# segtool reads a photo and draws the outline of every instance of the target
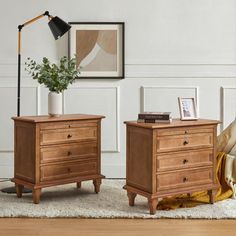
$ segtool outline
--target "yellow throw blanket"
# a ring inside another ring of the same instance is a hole
[[[207,193],[207,191],[203,191],[199,192],[193,193],[189,196],[186,194],[168,198],[164,198],[163,200],[158,203],[157,209],[162,210],[174,209],[182,207],[192,207],[205,203],[209,203],[209,197]],[[217,157],[216,171],[217,175],[216,176],[218,184],[219,182],[220,187],[217,192],[215,199],[215,201],[220,201],[231,197],[232,195],[232,191],[225,181],[224,175],[225,165],[226,158],[227,154],[220,152]]]

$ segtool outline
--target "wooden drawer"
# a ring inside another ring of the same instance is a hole
[[[165,136],[157,136],[157,152],[164,152],[181,150],[185,150],[195,148],[202,148],[213,147],[213,133],[198,133],[194,134],[179,135]]]
[[[203,150],[200,150],[184,151],[176,153],[176,152],[158,155],[157,158],[157,171],[164,171],[177,169],[194,167],[201,166],[213,165],[213,149],[207,149]]]
[[[203,184],[213,183],[213,177],[212,168],[200,168],[198,169],[182,170],[170,172],[165,173],[157,175],[157,191],[160,190],[166,190],[174,188],[178,188]]]
[[[53,144],[63,143],[79,141],[92,140],[96,140],[97,138],[97,127],[91,126],[93,127],[82,127],[76,128],[62,129],[54,130],[56,129],[48,130],[44,130],[40,132],[40,145],[44,145]]]
[[[57,122],[52,122],[44,123],[40,124],[40,131],[46,130],[63,129],[75,128],[86,127],[92,127],[97,126],[97,121],[89,120],[87,121],[75,121]]]
[[[76,177],[89,175],[98,173],[97,172],[97,162],[95,161],[92,161],[88,162],[73,162],[65,164],[66,163],[61,164],[57,164],[44,166],[41,166],[40,171],[40,180],[41,182],[58,180],[60,179],[64,179]]]
[[[174,128],[160,129],[157,131],[157,135],[160,136],[164,136],[181,135],[193,134],[200,133],[212,133],[214,129],[214,127],[210,126],[202,126],[204,127],[198,126],[200,127],[188,127]]]
[[[57,146],[44,147],[40,149],[40,160],[42,164],[47,163],[59,161],[64,161],[81,160],[85,160],[97,158],[97,143],[95,142],[92,142],[88,143],[76,143],[64,145]]]

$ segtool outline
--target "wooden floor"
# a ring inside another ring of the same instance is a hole
[[[236,220],[169,220],[163,219],[159,220],[155,219],[154,220],[126,219],[37,219],[15,218],[0,218],[0,236],[66,236],[64,235],[73,236],[84,235],[89,236],[93,235],[106,236],[114,236],[119,235],[126,236],[137,236],[141,235],[150,236],[158,235],[169,236],[175,235],[188,236],[199,236],[203,235],[212,236],[220,236],[235,235],[236,231]]]

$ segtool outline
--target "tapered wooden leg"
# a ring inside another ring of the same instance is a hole
[[[78,189],[81,188],[81,182],[77,182],[77,187]]]
[[[209,200],[209,201],[212,205],[215,201],[215,196],[217,192],[217,190],[208,190]]]
[[[127,195],[129,200],[129,206],[134,206],[135,200],[135,198],[137,194],[135,193],[134,193],[127,191]]]
[[[158,201],[158,199],[157,198],[151,199],[152,198],[148,199],[148,202],[151,216],[152,214],[153,216],[156,212]]]
[[[100,191],[101,179],[97,179],[93,180],[93,181],[95,192],[95,193],[99,193]]]
[[[22,197],[22,193],[24,186],[19,184],[15,184],[16,192],[18,198],[21,198]]]
[[[33,202],[36,204],[38,204],[40,201],[41,189],[34,189],[33,192]]]

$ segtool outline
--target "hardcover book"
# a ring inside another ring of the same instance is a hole
[[[138,119],[137,122],[140,123],[166,123],[167,124],[172,122],[172,121],[171,117],[169,120],[165,120],[155,119]]]
[[[167,120],[171,119],[171,112],[142,112],[144,113],[139,113],[138,115],[138,119],[150,119],[163,120]]]

